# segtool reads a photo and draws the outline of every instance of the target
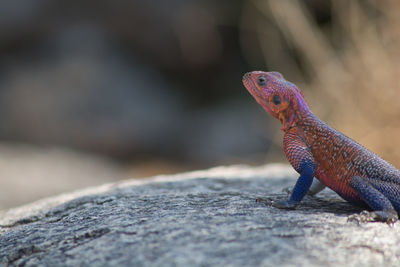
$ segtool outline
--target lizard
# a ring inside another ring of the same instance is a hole
[[[278,72],[255,71],[244,74],[242,81],[245,87],[266,112],[279,120],[282,124],[283,138],[283,151],[289,162],[300,176],[297,181],[287,200],[271,201],[270,204],[274,207],[282,209],[295,209],[309,190],[315,177],[322,185],[313,186],[312,195],[326,187],[331,189],[344,199],[352,204],[368,209],[358,214],[350,216],[348,220],[354,220],[364,222],[380,221],[390,223],[398,221],[400,210],[400,171],[392,165],[352,139],[331,127],[312,113],[301,90],[294,84],[288,81]]]

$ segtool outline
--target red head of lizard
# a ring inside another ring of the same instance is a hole
[[[243,83],[246,88],[259,104],[270,114],[274,117],[280,120],[283,126],[281,130],[285,131],[296,125],[296,121],[299,115],[310,112],[309,108],[304,99],[303,93],[293,84],[285,80],[281,74],[277,72],[270,72],[254,71],[245,74],[243,77]]]

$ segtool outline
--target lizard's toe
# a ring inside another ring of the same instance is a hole
[[[357,222],[358,224],[362,223],[373,222],[386,222],[387,224],[391,224],[395,223],[398,219],[398,215],[396,211],[394,210],[384,210],[380,211],[373,211],[371,212],[367,211],[363,211],[359,214],[352,215],[348,217],[348,221],[351,222]]]
[[[295,203],[285,200],[278,200],[276,201],[270,198],[258,198],[257,197],[256,202],[261,203],[263,203],[270,206],[281,209],[294,209],[297,207],[297,203]]]
[[[295,209],[297,206],[297,204],[286,200],[278,200],[280,201],[272,202],[271,204],[273,207],[281,209]]]

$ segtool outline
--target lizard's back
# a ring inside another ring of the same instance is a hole
[[[319,180],[347,200],[354,203],[363,205],[364,202],[354,189],[349,186],[351,178],[355,176],[366,178],[381,188],[382,193],[389,198],[395,198],[399,199],[400,185],[400,171],[392,165],[353,140],[329,126],[312,114],[302,119],[299,125],[298,134],[302,135],[308,145],[316,163],[315,176]],[[400,209],[400,204],[395,209]]]

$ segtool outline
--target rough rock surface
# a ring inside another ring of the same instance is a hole
[[[171,176],[159,176],[147,181],[129,181],[90,189],[43,200],[23,207],[0,213],[0,265],[89,266],[299,266],[397,266],[400,259],[400,222],[390,226],[383,223],[359,224],[347,221],[348,215],[361,211],[349,205],[327,189],[315,197],[306,197],[299,209],[292,211],[276,209],[254,201],[258,197],[284,198],[288,196],[282,189],[294,184],[296,175],[289,167],[282,165],[268,165],[256,168],[243,166],[223,167]]]

